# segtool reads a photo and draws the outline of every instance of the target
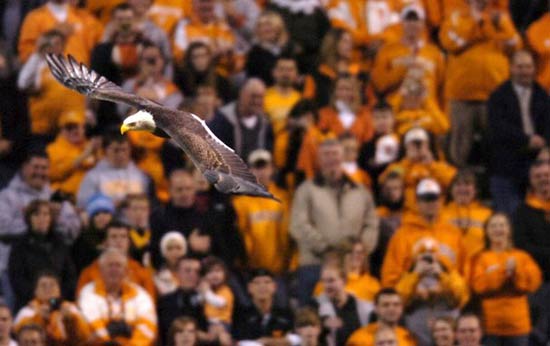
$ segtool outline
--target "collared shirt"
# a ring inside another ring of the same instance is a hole
[[[523,86],[513,82],[513,87],[518,97],[520,108],[523,127],[524,133],[529,136],[535,134],[534,128],[533,121],[532,121],[530,108],[532,92],[532,88]]]

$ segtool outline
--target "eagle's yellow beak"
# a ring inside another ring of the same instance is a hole
[[[127,131],[131,130],[131,128],[126,124],[122,124],[120,128],[120,131],[123,136]]]

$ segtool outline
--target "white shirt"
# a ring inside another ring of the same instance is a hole
[[[514,83],[513,82],[513,87],[518,97],[524,133],[530,136],[535,133],[534,126],[532,121],[530,105],[531,105],[532,89],[531,87],[527,87]]]

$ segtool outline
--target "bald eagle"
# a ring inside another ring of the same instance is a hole
[[[193,114],[183,111],[167,108],[155,102],[136,95],[125,92],[118,86],[77,61],[70,54],[67,59],[59,55],[48,54],[45,58],[54,77],[65,86],[89,97],[101,100],[127,104],[138,110],[136,113],[126,118],[121,127],[121,134],[130,131],[148,131],[156,135],[173,139],[179,145],[205,177],[209,183],[213,184],[217,190],[224,193],[239,194],[271,198],[276,200],[257,179],[250,171],[247,166],[240,157],[213,134],[202,119]]]

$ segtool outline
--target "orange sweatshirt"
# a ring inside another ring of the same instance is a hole
[[[485,330],[487,334],[502,336],[516,336],[528,334],[531,330],[531,322],[527,294],[535,291],[540,285],[542,281],[541,271],[529,254],[521,250],[513,249],[502,252],[487,250],[479,254],[472,264],[473,272],[470,284],[474,292],[481,296]],[[510,258],[516,261],[515,272],[511,277],[506,275],[507,262]]]
[[[396,132],[402,137],[410,128],[419,126],[436,135],[442,135],[447,133],[450,127],[449,120],[446,114],[442,111],[437,102],[433,97],[428,96],[422,103],[420,108],[403,110],[401,106],[402,102],[402,95],[397,94],[390,102],[394,108],[396,125],[395,126]]]
[[[379,322],[374,322],[362,327],[354,332],[349,338],[346,343],[346,346],[373,346],[375,345],[374,341],[376,333],[379,328]],[[400,326],[396,326],[395,330],[397,337],[397,344],[400,346],[416,346],[416,341],[413,335],[406,329]]]
[[[91,52],[89,46],[90,42],[89,37],[90,31],[86,26],[86,22],[82,20],[79,14],[73,7],[69,6],[67,12],[66,18],[62,20],[58,19],[50,9],[48,3],[29,12],[23,21],[20,32],[18,47],[19,57],[23,63],[37,50],[36,44],[41,35],[50,30],[55,29],[58,25],[66,23],[71,25],[73,30],[66,42],[65,53],[73,55],[77,61],[87,64],[89,61]]]
[[[501,13],[498,24],[494,25],[491,17],[488,12],[484,13],[481,22],[476,22],[469,9],[455,12],[443,22],[439,35],[442,46],[448,51],[449,55],[446,77],[445,96],[447,100],[476,101],[485,101],[496,87],[509,77],[509,65],[507,52],[520,48],[522,43],[511,19],[508,14]]]
[[[537,59],[538,82],[542,85],[544,89],[548,91],[550,88],[550,13],[547,13],[530,25],[526,32],[526,37],[529,47],[536,53]]]
[[[444,222],[440,218],[430,225],[420,216],[412,213],[408,213],[403,216],[401,227],[396,232],[390,240],[384,260],[381,272],[382,284],[383,287],[392,287],[397,284],[403,274],[407,272],[413,263],[413,249],[418,242],[424,238],[432,238],[438,242],[441,254],[449,264],[455,266],[449,270],[456,269],[461,271],[464,265],[465,255],[465,250],[461,232],[454,226]]]
[[[330,105],[319,110],[319,119],[318,126],[321,131],[326,132],[333,132],[337,137],[347,132],[349,132],[355,136],[360,143],[370,140],[373,137],[374,131],[371,114],[367,107],[361,107],[356,115],[355,120],[347,130],[340,120],[337,110]]]

